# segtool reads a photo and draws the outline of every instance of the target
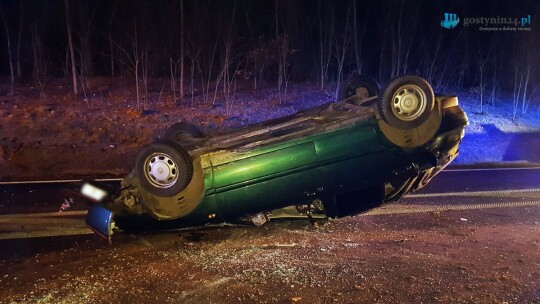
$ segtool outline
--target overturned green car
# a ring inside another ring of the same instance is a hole
[[[312,219],[318,217],[336,218],[354,215],[398,199],[410,192],[420,189],[458,155],[458,148],[468,121],[455,96],[435,96],[429,83],[420,77],[411,75],[392,80],[380,93],[377,83],[367,76],[353,75],[344,83],[340,101],[313,108],[288,116],[207,137],[194,126],[187,123],[174,124],[165,134],[162,141],[144,147],[137,157],[136,166],[122,182],[122,188],[111,195],[90,184],[84,185],[82,193],[98,202],[88,212],[87,223],[92,230],[105,237],[110,237],[115,227],[128,231],[165,230],[212,225],[252,223],[260,225],[274,218],[284,217]]]

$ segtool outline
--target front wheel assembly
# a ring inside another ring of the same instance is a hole
[[[143,148],[138,155],[136,162],[136,174],[142,186],[149,192],[155,195],[163,197],[172,196],[185,189],[189,184],[193,176],[193,164],[190,156],[179,144],[169,141],[150,144]]]

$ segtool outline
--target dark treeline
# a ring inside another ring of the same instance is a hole
[[[12,79],[12,90],[20,82],[34,82],[43,87],[49,77],[65,77],[78,95],[85,91],[87,80],[95,76],[136,77],[137,95],[144,94],[148,78],[168,76],[176,99],[192,93],[195,87],[210,98],[214,94],[232,94],[239,79],[247,79],[256,88],[261,81],[276,84],[282,93],[290,82],[309,81],[316,83],[322,89],[335,89],[352,70],[371,75],[383,82],[402,73],[420,73],[438,89],[457,88],[472,88],[479,93],[480,105],[494,101],[501,91],[513,92],[516,105],[523,114],[539,94],[540,28],[539,15],[540,1],[432,1],[394,0],[372,1],[346,0],[264,0],[178,0],[174,1],[86,0],[1,0],[2,30],[1,72]],[[448,30],[439,26],[445,12],[456,13],[461,19],[475,17],[509,17],[519,19],[531,15],[530,32],[499,31],[493,32],[480,30],[481,25],[464,26],[463,19],[456,29]]]

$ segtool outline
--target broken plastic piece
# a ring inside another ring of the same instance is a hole
[[[259,213],[257,214],[251,218],[251,222],[256,226],[261,226],[268,222],[269,220],[268,216],[266,214],[262,213]]]

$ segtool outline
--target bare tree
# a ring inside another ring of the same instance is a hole
[[[223,96],[229,113],[231,105],[234,101],[235,90],[236,80],[235,76],[239,66],[238,64],[234,62],[233,53],[233,43],[234,39],[233,32],[233,26],[236,14],[236,6],[234,6],[232,10],[232,14],[230,22],[227,33],[223,40],[222,68],[216,79],[213,103],[214,104],[217,98],[218,87],[221,81],[223,81]]]
[[[392,53],[392,63],[390,77],[393,78],[399,75],[401,67],[403,38],[401,28],[402,30],[402,20],[404,1],[406,0],[402,0],[400,5],[398,21],[396,25],[396,28],[392,28],[392,39],[391,37],[392,47],[391,49]]]
[[[323,29],[323,18],[326,14],[322,14],[322,0],[318,0],[319,38],[319,76],[320,88],[323,92],[325,87],[325,82],[328,76],[329,65],[332,56],[331,37],[333,35],[334,27],[334,19],[333,14],[330,14],[331,18],[330,26],[325,26]]]
[[[200,67],[198,64],[201,51],[200,46],[193,43],[190,43],[189,51],[187,53],[188,58],[189,56],[190,66],[190,78],[189,87],[191,99],[191,107],[195,106],[194,105],[195,89],[195,78],[196,68],[197,66],[199,73],[200,71]]]
[[[523,86],[522,84],[523,89],[523,93],[521,99],[521,115],[525,115],[527,112],[528,107],[530,99],[530,96],[532,96],[529,91],[529,84],[531,76],[532,68],[533,64],[532,60],[533,56],[530,51],[525,56],[523,68],[521,72],[523,76],[522,75]]]
[[[81,24],[81,28],[78,35],[80,44],[80,47],[78,53],[80,62],[79,69],[79,79],[78,83],[83,92],[85,99],[87,99],[87,92],[90,88],[89,86],[88,79],[93,75],[93,71],[92,64],[93,64],[91,39],[93,19],[94,19],[96,13],[96,9],[94,8],[88,19],[82,18]],[[88,8],[84,6],[83,11],[85,16],[87,15],[86,12]]]
[[[40,89],[40,93],[41,97],[44,97],[44,84],[46,79],[48,62],[47,57],[45,53],[42,41],[40,37],[38,28],[36,24],[33,24],[31,32],[31,40],[33,59],[33,65],[32,76],[34,81],[38,83]]]
[[[169,61],[170,81],[170,86],[171,90],[173,93],[173,105],[177,104],[176,103],[176,79],[177,67],[177,63],[170,54],[169,57]]]
[[[490,40],[489,48],[487,53],[482,51],[482,49],[479,39],[478,42],[478,61],[477,59],[478,64],[479,86],[479,93],[480,109],[479,113],[482,114],[484,113],[484,94],[486,87],[486,78],[485,80],[487,65],[490,60],[491,60],[491,56],[493,48],[493,44]]]
[[[365,20],[360,35],[358,33],[357,15],[357,11],[356,0],[352,0],[353,10],[353,31],[354,43],[353,47],[355,54],[356,70],[358,74],[362,74],[363,67],[361,59],[361,54],[362,42],[361,42],[365,31],[366,25],[366,24]]]
[[[514,66],[514,80],[513,101],[513,110],[512,114],[513,114],[512,118],[514,121],[517,117],[519,102],[522,90],[523,84],[524,75],[520,72],[521,70],[520,62],[518,60],[515,61],[518,61]]]
[[[143,110],[149,109],[148,108],[148,86],[149,68],[148,55],[148,51],[145,50],[141,55],[141,75],[143,86],[142,90],[143,96]]]
[[[523,116],[527,114],[530,103],[532,99],[537,93],[540,88],[540,85],[531,83],[531,78],[535,70],[535,53],[528,50],[525,55],[519,58],[517,64],[514,65],[514,80],[513,103],[513,120],[517,119],[518,113]]]
[[[250,40],[252,47],[252,49],[250,53],[248,53],[248,56],[251,60],[253,64],[253,71],[255,74],[254,76],[253,74],[254,88],[256,91],[258,82],[257,84],[258,79],[257,74],[259,62],[259,57],[256,52],[257,52],[257,49],[255,37],[253,28],[252,28],[249,16],[248,10],[249,9],[245,8],[245,17],[247,26],[249,30],[250,36]]]
[[[438,68],[438,60],[442,47],[442,36],[440,33],[432,36],[424,35],[423,34],[421,42],[422,49],[422,54],[420,63],[423,76],[429,81],[427,82],[433,83],[437,79],[438,75],[436,75]]]
[[[22,77],[20,58],[20,51],[22,38],[23,26],[23,18],[24,10],[23,1],[20,1],[20,6],[19,25],[18,36],[16,50],[16,61],[17,77],[20,78]]]
[[[179,79],[180,83],[179,92],[179,97],[181,101],[183,101],[184,93],[184,62],[185,58],[184,37],[184,13],[183,0],[180,0],[180,23],[181,27],[180,38],[180,75]]]
[[[191,29],[188,34],[184,33],[186,40],[185,44],[186,50],[185,56],[189,57],[190,63],[190,78],[191,104],[194,104],[195,81],[196,77],[199,81],[203,99],[203,103],[213,102],[211,90],[214,84],[214,95],[216,95],[220,75],[223,70],[223,64],[217,72],[214,65],[219,61],[217,55],[220,46],[227,35],[223,33],[223,29],[227,27],[220,24],[222,16],[220,11],[218,14],[219,18],[213,17],[216,12],[211,11],[211,8],[207,5],[199,6],[196,0],[193,4],[192,20],[211,20],[215,22],[194,22],[189,25],[191,26],[184,29]]]
[[[514,43],[513,59],[514,73],[513,107],[513,120],[517,119],[518,115],[526,115],[531,101],[540,88],[540,85],[534,80],[534,75],[539,71],[538,66],[539,55],[534,46],[537,42],[532,35],[528,40],[521,43]],[[516,47],[518,44],[520,47]]]
[[[114,44],[112,36],[113,30],[113,23],[115,16],[117,1],[115,0],[113,2],[113,7],[111,11],[111,15],[109,20],[108,35],[109,48],[110,66],[111,76],[115,76],[115,65],[114,60],[115,56],[114,51]]]
[[[350,41],[349,30],[349,23],[350,11],[348,8],[346,15],[346,19],[344,29],[341,35],[341,40],[338,39],[338,35],[335,35],[334,39],[335,55],[337,69],[336,82],[336,87],[334,97],[336,101],[338,99],[341,83],[343,76],[343,71],[344,63],[349,45]]]
[[[391,66],[390,77],[393,78],[403,74],[408,70],[410,51],[414,41],[414,36],[405,34],[402,27],[407,26],[407,32],[414,32],[416,25],[417,16],[406,19],[413,23],[404,24],[403,19],[404,6],[405,0],[402,0],[399,10],[398,22],[397,22],[396,26],[391,28]],[[419,13],[418,7],[415,7],[415,16]],[[391,17],[391,13],[387,15]]]
[[[216,51],[218,43],[218,40],[216,39],[213,46],[211,54],[209,57],[209,60],[206,60],[206,68],[205,70],[207,71],[206,75],[203,72],[201,75],[203,79],[206,76],[206,85],[203,85],[204,101],[205,103],[209,102],[209,92],[213,73],[213,69]]]
[[[497,54],[498,53],[494,52],[494,56],[492,69],[491,86],[491,92],[487,103],[493,106],[494,105],[497,98],[497,92],[499,87],[498,78],[498,67],[497,65],[498,61]]]
[[[147,49],[141,48],[138,37],[137,23],[134,20],[134,33],[131,40],[131,52],[128,51],[120,46],[118,46],[119,50],[125,54],[126,60],[123,65],[132,71],[135,77],[136,91],[137,110],[141,110],[141,91],[140,84],[141,68],[141,64],[143,60],[146,55]]]
[[[69,0],[65,0],[65,5],[66,21],[68,40],[68,44],[70,53],[71,65],[72,78],[73,86],[73,91],[75,95],[78,95],[78,86],[76,68],[75,58],[74,51],[72,34],[71,23],[71,17],[69,5]]]
[[[278,42],[280,41],[279,32],[279,24],[278,13],[279,11],[278,0],[275,0],[275,22],[274,20],[275,26],[275,39],[279,46],[277,48],[278,54],[278,91],[280,103],[281,103],[281,88],[283,81],[284,67],[282,57],[282,51],[281,49],[284,44],[285,46],[285,42],[284,41],[282,45]],[[282,38],[285,40],[285,37]]]
[[[6,41],[7,45],[9,62],[10,72],[10,89],[9,94],[10,96],[14,95],[15,87],[15,78],[13,62],[11,47],[11,41],[10,34],[8,26],[2,6],[0,2],[0,11],[3,22],[6,35]]]
[[[217,96],[217,87],[220,81],[223,81],[223,97],[225,101],[226,112],[228,115],[230,114],[235,100],[236,88],[236,74],[239,68],[239,62],[234,62],[234,58],[232,57],[233,51],[232,36],[230,36],[224,40],[224,49],[223,68],[216,81],[216,90],[214,96],[214,103]]]
[[[290,41],[287,29],[283,23],[281,27],[282,31],[281,36],[279,30],[280,26],[279,13],[279,7],[278,0],[275,0],[275,57],[277,61],[278,69],[277,81],[278,87],[278,99],[281,104],[286,97],[287,93],[289,76],[288,69],[289,62],[288,61],[288,56],[291,51],[289,45]]]
[[[288,66],[288,56],[290,51],[289,46],[289,41],[288,34],[284,33],[280,43],[279,54],[278,61],[279,59],[279,66],[281,67],[280,72],[279,83],[278,87],[279,97],[280,104],[287,98],[288,82],[290,75],[287,68]],[[284,88],[281,87],[284,86]],[[283,88],[283,93],[282,91]]]

